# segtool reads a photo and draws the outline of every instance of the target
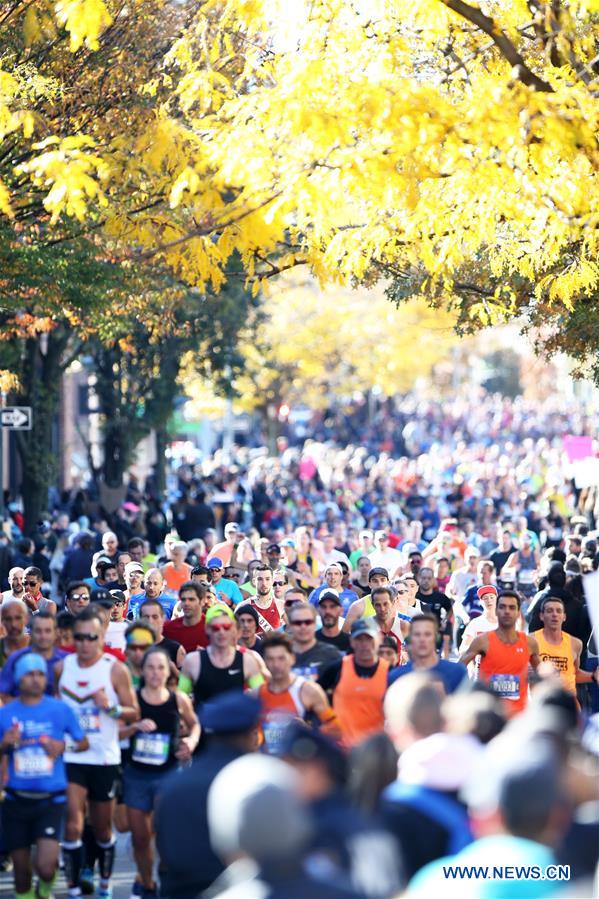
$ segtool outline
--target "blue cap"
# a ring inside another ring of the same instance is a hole
[[[204,704],[200,712],[200,718],[202,727],[206,733],[221,734],[229,734],[247,731],[255,727],[259,720],[261,709],[261,703],[257,698],[235,690],[231,690]]]
[[[47,675],[47,664],[45,659],[39,654],[32,652],[26,653],[17,660],[14,667],[14,680],[18,683],[25,674],[35,671],[40,671]]]
[[[222,560],[218,557],[214,557],[207,562],[207,569],[219,569],[224,568],[224,564]]]

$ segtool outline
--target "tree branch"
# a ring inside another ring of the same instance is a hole
[[[510,39],[498,26],[492,18],[484,14],[481,10],[466,3],[462,0],[441,0],[445,5],[463,18],[469,21],[490,37],[503,56],[512,66],[516,71],[518,79],[528,86],[542,92],[553,92],[551,85],[539,77],[529,68],[524,59]]]

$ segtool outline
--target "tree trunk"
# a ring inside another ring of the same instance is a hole
[[[160,501],[162,501],[166,492],[166,446],[168,442],[168,432],[165,424],[157,428],[155,432],[156,436],[156,498]]]
[[[24,505],[25,531],[30,535],[34,533],[42,513],[47,510],[49,488],[56,476],[57,464],[52,445],[52,429],[60,395],[60,381],[64,368],[64,353],[70,336],[61,328],[42,338],[26,339],[22,370],[20,378],[21,388],[14,400],[17,404],[32,407],[32,430],[16,432],[16,442],[22,469],[23,478],[21,491]]]

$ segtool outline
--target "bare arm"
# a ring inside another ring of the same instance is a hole
[[[467,666],[471,662],[478,656],[484,656],[488,648],[488,638],[486,634],[483,634],[473,640],[467,650],[460,655],[459,662]]]
[[[186,694],[176,691],[176,696],[179,713],[187,729],[187,735],[181,739],[175,756],[181,761],[188,761],[198,744],[201,732],[200,724],[190,699]]]
[[[321,725],[323,732],[333,739],[338,739],[342,736],[338,720],[335,712],[331,707],[327,697],[322,687],[317,683],[310,681],[306,681],[302,686],[300,695],[303,703],[306,710],[311,712],[316,715]]]
[[[246,650],[243,654],[243,664],[244,682],[246,686],[254,689],[259,687],[264,683],[265,678],[262,672],[261,666],[257,659],[258,654],[251,650]]]
[[[140,712],[137,697],[134,690],[130,674],[125,665],[117,661],[113,665],[111,673],[112,684],[117,695],[119,704],[122,707],[120,713],[117,717],[128,723],[132,723],[140,718]]]
[[[364,597],[353,602],[350,606],[343,625],[342,631],[347,634],[351,633],[351,625],[363,615],[365,607],[365,602]]]
[[[539,647],[536,639],[534,636],[528,635],[527,639],[530,656],[530,663],[535,670],[541,662],[539,651]]]
[[[177,651],[176,660],[175,664],[178,669],[181,669],[186,655],[186,651],[184,647],[180,645]]]

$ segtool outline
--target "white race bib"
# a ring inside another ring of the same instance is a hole
[[[54,768],[54,761],[44,750],[41,746],[24,746],[16,749],[13,756],[14,768],[15,772],[19,777],[27,779],[33,779],[45,776],[51,776]]]
[[[132,757],[133,761],[148,765],[161,766],[167,761],[169,754],[171,737],[167,734],[159,733],[150,733],[146,734],[138,734],[135,739]]]
[[[503,699],[517,701],[520,697],[520,676],[511,674],[497,674],[490,677],[490,684],[493,690]]]

